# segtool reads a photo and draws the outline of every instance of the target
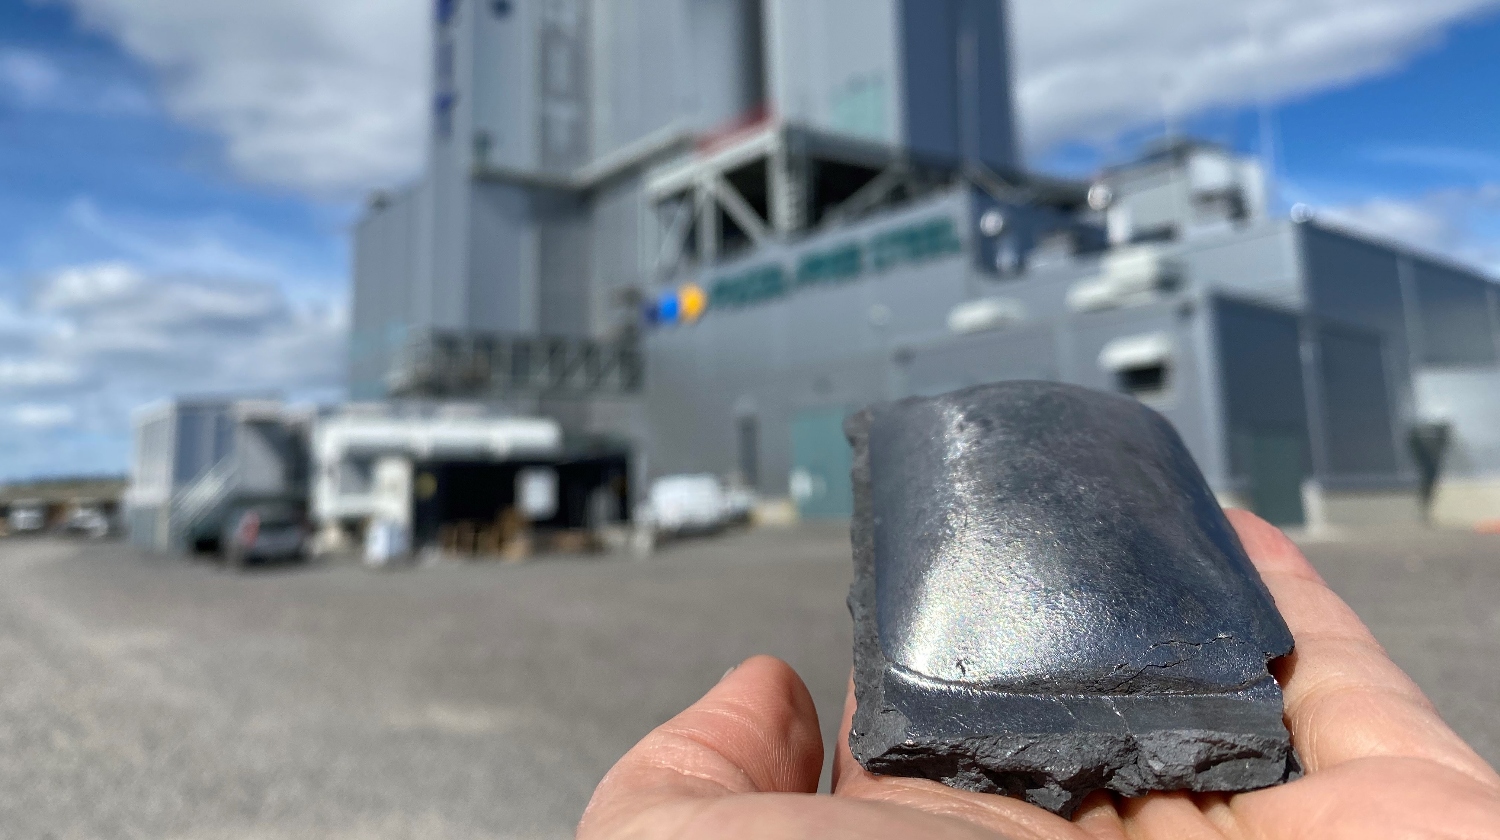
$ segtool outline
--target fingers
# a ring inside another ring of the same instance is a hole
[[[863,768],[853,756],[849,746],[849,734],[856,700],[850,680],[833,768],[834,792],[838,796],[907,807],[932,815],[954,819],[981,827],[1011,840],[1084,840],[1091,837],[1112,837],[1103,830],[1103,819],[1095,821],[1095,830],[1088,832],[1055,815],[1016,799],[956,790],[931,780],[874,775]]]
[[[1309,770],[1321,771],[1343,763],[1371,757],[1405,757],[1433,760],[1487,784],[1500,785],[1500,778],[1440,718],[1417,686],[1394,664],[1354,612],[1325,585],[1299,550],[1278,530],[1243,510],[1228,513],[1295,639],[1296,653],[1277,664],[1277,675],[1284,691],[1288,726],[1299,754]]]
[[[1215,812],[1227,809],[1226,798],[1221,795],[1197,795],[1180,792],[1153,794],[1145,797],[1121,800],[1120,815],[1129,827],[1127,836],[1131,838],[1173,838],[1177,840],[1221,840],[1226,837],[1244,837],[1247,833],[1238,829],[1231,815],[1219,814],[1217,820]]]
[[[1348,762],[1283,787],[1237,796],[1228,802],[1241,826],[1256,826],[1255,836],[1361,840],[1373,837],[1430,837],[1471,838],[1500,836],[1500,792],[1459,772],[1414,759],[1367,759]]]
[[[621,827],[638,821],[652,808],[745,793],[815,793],[823,760],[822,740],[813,702],[803,682],[787,664],[769,657],[756,657],[731,672],[701,700],[653,732],[622,758],[599,785],[580,825],[579,837],[618,836]],[[693,809],[674,807],[675,815],[687,819]]]

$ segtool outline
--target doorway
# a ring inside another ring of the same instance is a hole
[[[793,465],[790,488],[801,518],[814,520],[845,519],[853,515],[853,496],[850,472],[852,468],[852,452],[842,428],[848,412],[841,408],[821,408],[799,412],[792,421]]]

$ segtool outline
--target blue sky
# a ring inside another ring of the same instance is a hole
[[[420,166],[426,0],[260,0],[0,0],[0,478],[125,470],[132,408],[175,392],[278,390],[299,399],[336,400],[342,386],[348,274],[347,230],[366,191],[403,182]],[[1186,131],[1259,152],[1267,118],[1273,129],[1282,202],[1306,202],[1337,218],[1500,270],[1500,5],[1492,0],[1244,0],[1241,6],[1172,0],[1101,4],[1088,0],[1016,0],[1019,97],[1027,145],[1035,168],[1079,176],[1121,161],[1162,131],[1167,111]]]

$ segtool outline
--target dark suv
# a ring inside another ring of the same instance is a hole
[[[221,555],[227,568],[240,568],[253,561],[286,561],[300,559],[303,555],[308,535],[308,527],[305,515],[300,507],[284,503],[266,503],[244,508],[229,518],[227,527],[220,540]]]

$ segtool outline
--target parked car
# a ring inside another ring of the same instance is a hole
[[[75,509],[68,517],[62,526],[66,532],[85,536],[92,539],[103,539],[111,533],[111,524],[109,519],[100,509],[90,506],[83,506]]]
[[[8,529],[12,535],[41,533],[46,527],[46,505],[40,502],[20,501],[12,504],[7,520]]]
[[[281,503],[252,505],[229,517],[229,524],[220,540],[220,553],[226,566],[239,569],[255,561],[285,561],[301,559],[310,533],[304,511],[296,505]]]
[[[726,522],[732,525],[747,525],[751,522],[758,499],[754,492],[745,488],[732,486],[725,492]]]
[[[658,534],[669,535],[712,532],[727,524],[730,514],[729,500],[724,486],[715,475],[701,474],[665,476],[654,481],[649,490],[645,507],[640,518]]]

